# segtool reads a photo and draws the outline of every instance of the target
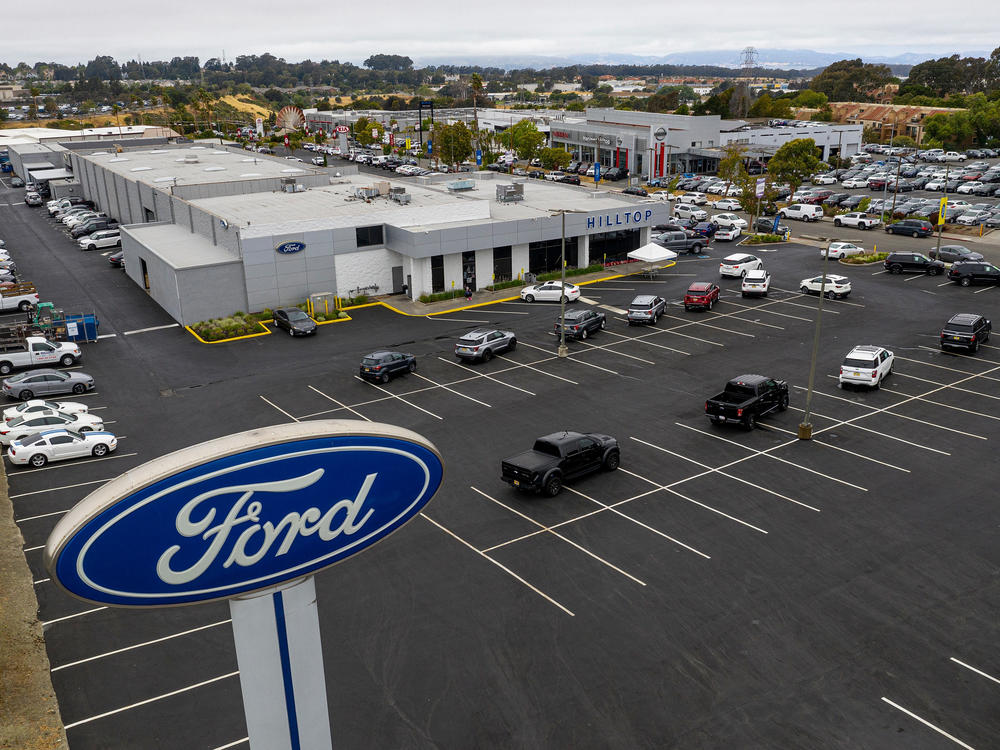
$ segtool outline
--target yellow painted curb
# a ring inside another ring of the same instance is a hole
[[[255,321],[257,325],[264,329],[263,332],[228,338],[215,341],[207,341],[203,339],[189,326],[185,326],[185,329],[195,337],[200,342],[204,344],[215,344],[224,343],[258,337],[267,335],[271,335],[271,331],[259,321]]]
[[[319,326],[335,323],[346,322],[353,320],[350,316],[345,314],[347,316],[343,318],[337,318],[332,320],[322,321],[313,321]]]

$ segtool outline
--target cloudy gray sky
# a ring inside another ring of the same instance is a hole
[[[171,0],[162,3],[107,0],[92,4],[58,0],[41,13],[33,4],[11,0],[2,12],[4,30],[0,59],[10,64],[43,60],[71,64],[105,53],[121,60],[141,57],[148,60],[194,55],[202,59],[269,52],[293,62],[308,58],[360,62],[373,53],[403,54],[415,59],[515,55],[548,55],[579,58],[612,53],[656,56],[685,51],[756,48],[803,49],[864,55],[895,55],[906,52],[926,53],[930,56],[992,50],[999,44],[1000,12],[996,0],[967,0],[949,23],[940,3],[916,0],[905,6],[849,0],[838,3],[791,3],[786,0],[717,0],[711,3],[636,0],[622,5],[600,0],[542,3],[531,0],[461,3],[450,0],[368,3],[265,2],[253,0],[225,4],[190,0]]]

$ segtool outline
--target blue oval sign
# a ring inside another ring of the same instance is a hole
[[[300,252],[306,248],[306,244],[302,242],[286,242],[276,246],[275,251],[280,254],[292,254]]]
[[[156,606],[186,604],[227,598],[307,575],[366,549],[401,527],[427,504],[442,482],[443,464],[434,446],[415,433],[387,425],[339,419],[278,426],[220,438],[155,460],[124,474],[88,496],[57,525],[46,544],[45,563],[53,578],[74,595],[91,601],[120,606]]]

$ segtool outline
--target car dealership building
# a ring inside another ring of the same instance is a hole
[[[359,173],[352,164],[322,170],[303,163],[233,149],[196,145],[148,147],[138,145],[117,150],[72,150],[68,158],[86,196],[121,222],[126,273],[183,325],[245,311],[300,304],[313,294],[366,295],[403,294],[411,297],[470,286],[475,290],[493,283],[558,269],[564,228],[567,265],[579,267],[617,260],[649,241],[652,226],[669,219],[669,203],[639,201],[617,193],[482,172],[400,179]]]

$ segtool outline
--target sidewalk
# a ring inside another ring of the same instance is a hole
[[[373,303],[385,305],[398,312],[406,315],[419,316],[435,315],[488,305],[507,300],[518,300],[521,289],[530,284],[525,284],[496,291],[481,290],[474,292],[471,301],[467,301],[461,290],[456,290],[456,298],[432,303],[422,303],[416,300],[411,300],[403,295],[394,295],[381,298]],[[610,267],[596,273],[567,277],[567,284],[582,285],[593,283],[602,280],[644,273],[645,264],[637,262]]]

